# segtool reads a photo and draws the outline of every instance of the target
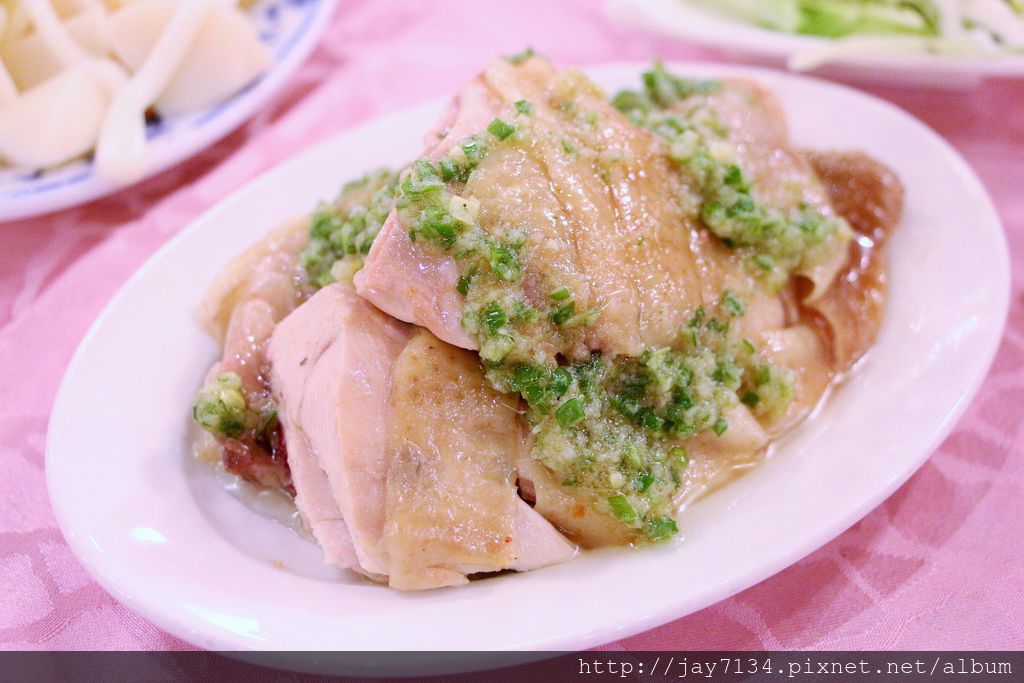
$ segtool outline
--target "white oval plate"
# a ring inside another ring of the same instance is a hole
[[[333,13],[337,0],[259,0],[247,13],[257,30],[261,41],[271,50],[272,63],[260,78],[229,99],[202,111],[163,119],[148,128],[148,165],[144,180],[190,157],[217,142],[250,117],[287,83],[288,79],[314,48]],[[43,214],[81,204],[110,194],[127,186],[111,182],[97,175],[90,160],[82,159],[51,169],[0,168],[0,222]]]
[[[440,101],[387,117],[323,143],[261,177],[215,206],[169,243],[132,278],[102,313],[73,358],[55,402],[49,428],[46,467],[51,498],[62,532],[85,567],[114,596],[168,632],[205,648],[295,650],[576,649],[619,639],[701,609],[776,573],[830,540],[875,507],[911,475],[950,430],[986,374],[1005,320],[1009,287],[1008,255],[1000,223],[985,190],[963,160],[938,136],[896,107],[846,88],[777,72],[675,63],[674,70],[699,76],[750,75],[774,90],[784,103],[796,141],[805,147],[862,149],[895,168],[907,186],[906,221],[891,239],[891,296],[877,346],[814,420],[796,431],[769,461],[695,505],[681,518],[682,541],[637,552],[625,549],[586,553],[568,564],[519,575],[502,575],[458,588],[415,594],[394,591],[324,569],[318,548],[239,503],[189,453],[190,405],[217,348],[196,323],[196,309],[207,285],[230,258],[284,220],[308,212],[318,199],[334,197],[342,182],[380,164],[397,165],[416,156],[441,110]],[[609,90],[639,83],[639,65],[617,65],[590,71]]]
[[[613,19],[662,35],[677,38],[740,55],[757,57],[774,65],[784,65],[793,55],[826,46],[832,41],[826,38],[793,34],[771,30],[747,23],[705,7],[692,5],[685,0],[606,0],[605,11]],[[974,86],[987,77],[1024,77],[1024,56],[958,57],[922,53],[910,54],[865,54],[845,56],[815,70],[815,74],[872,83],[892,85],[918,85],[930,87],[959,89]]]

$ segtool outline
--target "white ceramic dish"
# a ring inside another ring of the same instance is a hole
[[[826,46],[832,41],[821,37],[797,35],[774,31],[746,23],[708,8],[691,4],[684,0],[605,0],[605,12],[613,19],[648,31],[718,49],[737,56],[755,59],[776,66],[784,65],[794,55]],[[1007,77],[1024,78],[1024,56],[960,57],[926,54],[892,54],[876,53],[845,56],[813,71],[819,75],[887,85],[917,85],[938,88],[962,89],[973,86],[990,77]]]
[[[258,80],[226,101],[202,111],[164,119],[147,130],[149,163],[144,180],[192,156],[220,140],[250,117],[287,83],[288,79],[316,45],[332,14],[338,0],[259,0],[248,12],[261,40],[271,50],[272,64]],[[97,176],[90,160],[83,159],[48,170],[0,168],[0,222],[43,214],[81,204],[110,194],[126,187]]]
[[[691,613],[746,588],[804,557],[861,518],[911,475],[954,424],[984,377],[1002,332],[1009,294],[1009,260],[999,220],[982,186],[963,160],[937,135],[893,106],[846,88],[777,72],[676,63],[677,72],[706,76],[748,74],[775,90],[785,105],[797,143],[810,147],[862,149],[891,165],[907,184],[906,218],[891,242],[891,293],[878,345],[814,420],[797,430],[768,462],[693,506],[681,519],[682,541],[638,552],[625,549],[586,553],[573,562],[522,575],[503,575],[454,589],[407,595],[323,568],[318,547],[244,506],[218,485],[210,470],[191,460],[189,406],[217,348],[196,323],[196,308],[207,285],[227,261],[274,226],[334,195],[343,181],[379,164],[398,164],[415,156],[441,109],[440,101],[396,114],[325,142],[254,181],[202,216],[150,260],[109,304],[75,354],[56,399],[49,428],[46,467],[52,503],[65,536],[87,570],[114,596],[165,630],[205,648],[289,650],[578,649],[614,640]],[[622,65],[591,70],[608,89],[638,84],[640,66]],[[343,660],[321,660],[320,667],[343,666]]]

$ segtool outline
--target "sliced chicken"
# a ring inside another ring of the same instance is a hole
[[[831,337],[834,361],[837,371],[842,372],[854,364],[874,342],[881,324],[886,291],[886,268],[883,244],[902,218],[904,190],[895,173],[884,165],[862,153],[815,152],[807,154],[810,162],[825,183],[832,204],[860,235],[850,244],[850,257],[831,288],[811,305],[824,319]]]
[[[555,525],[571,539],[585,548],[624,545],[630,544],[638,538],[638,533],[612,517],[596,509],[597,497],[582,489],[561,486],[547,467],[534,458],[527,456],[520,459],[518,464],[519,484],[525,498],[534,504],[533,510]]]
[[[385,488],[389,465],[386,456],[388,402],[394,364],[413,332],[410,327],[387,316],[354,295],[349,286],[338,284],[325,287],[278,325],[271,340],[268,356],[272,369],[272,384],[288,444],[301,440],[311,451],[327,478],[335,502],[351,537],[359,569],[368,575],[387,576],[389,565],[383,541]],[[296,480],[298,500],[301,504],[309,492]],[[306,518],[312,528],[312,517]]]
[[[612,516],[601,512],[600,499],[588,490],[574,486],[563,486],[548,467],[534,458],[527,456],[519,461],[519,483],[524,496],[534,504],[534,509],[548,519],[572,540],[586,548],[626,545],[642,539],[642,533],[623,524]],[[731,478],[736,471],[755,462],[766,449],[770,436],[744,405],[733,407],[727,414],[729,429],[719,437],[710,432],[704,432],[686,441],[686,449],[691,457],[689,466],[683,474],[677,497],[678,502],[684,503],[697,497],[720,482]]]
[[[299,425],[292,423],[290,419],[282,417],[285,431],[289,464],[296,494],[294,501],[307,527],[323,550],[326,563],[339,568],[360,570],[353,542],[340,509],[334,497],[327,475],[309,445],[307,437]]]
[[[579,74],[557,74],[544,60],[532,59],[520,66],[497,61],[457,97],[454,117],[443,138],[427,151],[438,159],[466,137],[484,130],[495,117],[508,114],[514,101],[527,100],[534,106],[527,143],[497,146],[489,151],[462,192],[481,201],[480,226],[489,231],[510,225],[526,227],[523,286],[528,296],[542,304],[548,293],[563,286],[572,291],[578,310],[601,310],[601,315],[583,339],[571,339],[559,349],[553,334],[547,352],[582,357],[590,347],[635,355],[643,342],[660,343],[678,321],[671,314],[700,302],[701,288],[689,252],[689,237],[677,229],[682,215],[670,196],[675,178],[653,136],[628,122]],[[355,281],[360,294],[394,316],[423,325],[447,342],[472,350],[477,344],[460,326],[464,298],[455,289],[459,273],[455,260],[412,243],[397,213],[392,213]],[[560,106],[572,102],[579,115],[567,116]],[[618,161],[613,174],[601,173],[613,156]],[[599,122],[591,126],[578,117],[590,113]],[[663,306],[666,296],[681,300],[676,306]],[[681,250],[687,258],[665,258]]]
[[[782,329],[765,328],[757,338],[767,360],[789,368],[794,372],[795,392],[787,413],[767,426],[771,434],[778,434],[791,427],[809,414],[822,398],[831,382],[858,361],[874,342],[881,324],[885,299],[886,277],[884,242],[902,219],[903,187],[893,172],[881,163],[859,152],[805,152],[804,156],[821,180],[832,210],[845,219],[855,231],[855,237],[848,246],[848,255],[826,290],[799,305],[798,321]]]
[[[475,355],[447,344],[422,329],[408,344],[395,365],[391,399],[386,541],[391,563],[389,585],[402,589],[418,589],[465,584],[469,574],[507,569],[525,569],[570,559],[575,551],[572,545],[517,497],[515,463],[524,443],[517,402],[488,387]]]
[[[258,298],[248,300],[233,309],[225,332],[223,358],[212,366],[207,377],[207,383],[226,373],[234,373],[241,381],[241,390],[249,410],[257,414],[273,415],[269,384],[269,375],[264,356],[275,324],[272,308],[264,300]],[[269,428],[265,430],[250,428],[237,435],[223,439],[218,443],[226,470],[263,486],[291,490],[291,475],[278,431]]]
[[[203,459],[222,459],[227,470],[257,484],[290,491],[292,487],[284,436],[273,425],[274,407],[270,396],[269,375],[265,357],[267,345],[276,324],[308,296],[298,254],[308,241],[308,219],[294,221],[275,231],[233,260],[210,287],[203,302],[199,317],[204,326],[223,345],[222,358],[212,366],[207,376],[207,384],[227,373],[237,374],[241,381],[240,390],[254,422],[241,434],[230,436],[207,434],[200,445]]]
[[[355,295],[349,285],[336,284],[325,287],[276,327],[269,349],[274,391],[293,464],[297,506],[331,562],[407,590],[462,584],[468,574],[506,569],[529,569],[571,558],[576,549],[545,520],[518,499],[515,484],[514,456],[522,450],[523,429],[516,405],[488,387],[476,358],[387,316]]]
[[[537,341],[539,353],[583,360],[592,349],[615,355],[638,355],[644,347],[671,345],[695,307],[714,305],[725,289],[738,291],[765,315],[744,322],[747,327],[779,328],[785,324],[784,309],[776,297],[761,293],[737,255],[702,227],[698,217],[679,200],[694,191],[668,158],[664,140],[628,121],[589,80],[575,71],[557,72],[537,57],[520,65],[497,61],[459,94],[437,141],[428,136],[428,156],[439,159],[469,134],[482,132],[495,117],[509,117],[515,101],[525,100],[533,104],[531,116],[514,119],[525,135],[515,144],[493,144],[465,185],[451,190],[480,201],[480,227],[493,236],[513,225],[528,231],[521,255],[525,270],[520,284],[531,304],[542,308],[547,294],[565,286],[572,294],[578,311],[600,311],[595,322],[575,336],[552,330]],[[426,327],[440,338],[462,348],[475,349],[478,343],[460,325],[465,299],[456,289],[459,273],[455,258],[411,240],[398,212],[392,212],[355,281],[358,293],[391,315]],[[741,131],[730,141],[753,176],[762,200],[782,208],[805,202],[826,207],[828,198],[805,159],[790,148],[782,111],[771,95],[751,82],[730,82],[716,94],[686,99],[687,107],[717,106],[726,122]]]
[[[521,498],[516,498],[516,530],[519,538],[513,540],[517,548],[515,562],[510,568],[517,571],[527,571],[563,562],[573,558],[577,551],[576,547],[571,543],[543,516]]]
[[[217,339],[223,341],[232,314],[235,308],[249,300],[260,299],[268,304],[274,322],[278,322],[306,299],[309,293],[304,284],[305,274],[300,264],[299,254],[309,241],[309,219],[304,217],[293,221],[278,229],[234,259],[212,284],[204,299],[200,313],[201,320],[208,331]]]

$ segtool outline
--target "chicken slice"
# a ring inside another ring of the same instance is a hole
[[[523,448],[524,436],[516,403],[488,387],[475,355],[446,344],[423,329],[413,337],[395,364],[392,382],[389,445],[390,468],[387,482],[386,543],[391,562],[389,585],[406,590],[465,584],[468,574],[513,569],[528,569],[572,558],[575,548],[519,499],[515,485],[515,462]]]
[[[486,154],[462,192],[481,201],[480,225],[493,235],[511,225],[527,229],[522,286],[533,303],[542,304],[549,293],[563,286],[571,291],[578,310],[600,310],[600,316],[583,337],[566,344],[547,338],[543,352],[583,358],[591,348],[632,355],[639,353],[644,344],[665,344],[673,338],[686,313],[702,303],[704,291],[716,289],[701,283],[702,270],[691,249],[691,237],[675,197],[679,182],[654,135],[628,122],[585,77],[575,72],[556,73],[546,61],[534,58],[519,66],[497,61],[459,94],[441,140],[427,150],[432,158],[439,159],[469,135],[482,132],[494,118],[508,113],[514,101],[527,100],[533,105],[528,139],[519,145],[497,145]],[[478,343],[460,327],[464,298],[455,288],[460,274],[453,258],[412,242],[397,212],[392,212],[355,282],[360,294],[391,315],[425,326],[442,340],[472,350]],[[570,115],[563,109],[571,104],[575,113]]]
[[[240,434],[231,436],[207,434],[197,444],[199,457],[209,460],[222,459],[227,470],[260,485],[288,490],[292,488],[284,437],[273,422],[274,407],[270,396],[269,373],[265,358],[266,348],[276,324],[305,299],[307,293],[298,255],[308,240],[308,219],[293,221],[273,232],[231,262],[208,289],[200,311],[201,322],[210,334],[222,343],[222,356],[207,373],[207,385],[226,373],[235,373],[241,381],[240,390],[255,424]]]
[[[443,341],[462,348],[475,349],[477,344],[461,327],[461,318],[464,299],[455,288],[460,274],[456,263],[448,256],[422,249],[411,241],[396,212],[392,211],[381,229],[367,258],[366,266],[355,275],[354,282],[359,294],[393,317],[422,325]],[[434,160],[443,159],[455,145],[486,128],[498,112],[510,102],[507,95],[495,89],[484,74],[470,82],[452,101],[435,130],[428,133],[424,141],[424,153]],[[551,75],[551,68],[541,60],[530,60],[519,77],[531,84],[534,90],[541,88]]]
[[[323,550],[326,563],[343,569],[359,569],[355,548],[341,512],[333,494],[327,475],[309,446],[308,439],[299,425],[282,415],[288,454],[288,461],[296,494],[294,501],[307,527]]]
[[[255,414],[272,415],[273,411],[269,386],[269,377],[264,355],[275,325],[273,310],[264,299],[255,298],[244,301],[232,309],[225,334],[222,358],[212,366],[207,375],[207,384],[228,372],[238,376],[248,410]],[[239,434],[213,441],[227,470],[250,481],[267,487],[287,490],[291,488],[291,476],[279,433],[270,429],[263,430],[253,427]]]
[[[290,443],[303,438],[326,477],[332,496],[350,535],[360,572],[373,576],[388,575],[388,558],[383,542],[385,486],[388,472],[386,419],[393,366],[412,333],[413,329],[387,316],[354,295],[348,284],[326,286],[278,325],[271,340],[268,356],[272,367],[272,384],[278,403],[278,413]],[[310,504],[323,498],[296,479],[297,499]],[[308,481],[320,481],[314,469]],[[334,538],[339,547],[344,542]]]
[[[427,154],[438,160],[469,134],[483,132],[494,118],[509,118],[516,102],[529,101],[532,113],[514,119],[523,136],[514,143],[491,144],[464,187],[450,182],[451,192],[480,201],[478,223],[487,234],[499,238],[513,228],[527,231],[520,255],[524,271],[519,283],[529,304],[542,310],[548,294],[563,287],[571,292],[577,311],[599,311],[596,320],[575,336],[553,328],[538,336],[533,350],[540,358],[563,357],[583,361],[593,349],[616,355],[637,356],[645,347],[670,345],[697,306],[713,306],[727,288],[740,293],[749,306],[768,312],[759,321],[767,330],[786,324],[779,299],[757,284],[737,254],[704,228],[695,209],[685,207],[696,191],[668,157],[665,140],[632,123],[608,102],[605,94],[577,71],[555,72],[547,62],[535,57],[518,66],[498,60],[460,93],[437,134],[428,137]],[[355,282],[359,294],[395,317],[424,326],[444,341],[473,350],[479,344],[460,325],[466,298],[456,290],[460,273],[456,260],[447,253],[409,238],[410,228],[397,210],[390,215]],[[827,196],[806,160],[790,148],[782,110],[766,90],[746,81],[730,81],[715,94],[695,96],[685,101],[690,108],[716,108],[726,124],[740,132],[725,143],[736,148],[741,163],[750,172],[762,200],[781,209],[808,202],[830,213]],[[828,282],[845,257],[844,251],[813,277]]]
[[[576,547],[571,543],[543,516],[522,499],[517,497],[516,502],[516,530],[519,538],[513,538],[517,548],[515,562],[510,568],[516,571],[527,571],[563,562],[573,558],[577,551]]]
[[[357,296],[347,284],[326,286],[276,327],[269,348],[272,384],[292,463],[297,506],[332,564],[352,569],[401,589],[418,589],[465,583],[467,574],[512,569],[530,569],[572,558],[576,548],[516,496],[514,461],[523,448],[524,431],[516,406],[489,388],[475,357],[385,315]]]
[[[533,511],[548,520],[575,542],[585,548],[627,545],[638,539],[638,533],[612,517],[599,511],[597,507],[598,497],[588,491],[575,487],[561,486],[547,467],[536,459],[527,456],[520,459],[518,464],[519,484],[524,497],[534,504]]]
[[[860,152],[814,152],[808,154],[809,161],[823,180],[833,205],[859,234],[849,247],[850,255],[833,286],[810,306],[822,316],[830,333],[832,354],[836,371],[843,372],[851,366],[873,345],[881,324],[887,285],[884,243],[902,217],[904,189],[895,173],[883,164]]]
[[[211,286],[203,300],[200,316],[205,328],[218,340],[224,341],[228,324],[235,309],[249,300],[260,299],[268,305],[274,322],[278,322],[306,299],[305,275],[300,263],[299,254],[309,241],[309,219],[304,217],[289,222],[232,260]]]

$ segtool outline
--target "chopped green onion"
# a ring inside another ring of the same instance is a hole
[[[633,487],[637,492],[642,493],[646,492],[654,482],[654,476],[649,472],[638,472],[635,476],[633,482]]]
[[[514,107],[517,112],[521,114],[528,115],[532,115],[534,109],[532,103],[526,100],[519,100],[514,103]]]
[[[560,425],[564,428],[570,427],[582,421],[585,417],[585,412],[581,401],[577,398],[573,398],[564,402],[556,411],[555,417]]]
[[[219,376],[200,390],[193,407],[193,419],[204,429],[216,435],[230,437],[239,436],[245,429],[248,423],[247,404],[243,393],[240,376],[233,372],[228,372]]]
[[[733,384],[738,378],[738,370],[733,363],[726,359],[722,359],[716,364],[716,368],[712,374],[712,379],[718,382],[726,384]]]
[[[439,161],[439,169],[442,180],[446,182],[449,182],[460,177],[459,169],[451,159],[446,158]]]
[[[457,289],[461,295],[467,295],[473,279],[477,272],[477,267],[473,265],[468,272],[460,277],[457,283]]]
[[[629,467],[636,469],[643,467],[643,455],[639,447],[634,443],[630,443],[627,447],[622,459],[623,464]]]
[[[544,390],[539,385],[528,385],[523,388],[521,393],[523,397],[531,407],[540,409],[542,413],[547,414],[549,407],[545,400]]]
[[[521,52],[511,55],[505,57],[506,61],[514,65],[520,65],[532,57],[536,54],[532,47],[528,47]]]
[[[511,136],[516,130],[515,126],[506,122],[500,118],[495,118],[489,125],[487,129],[491,134],[499,140],[504,140]]]
[[[560,326],[566,323],[573,315],[575,311],[575,302],[569,302],[569,303],[550,313],[549,316],[553,323]]]
[[[705,312],[703,307],[698,307],[692,316],[688,324],[692,328],[699,328],[703,322],[705,317]]]
[[[716,435],[720,437],[728,428],[728,423],[724,418],[720,417],[715,421],[713,426],[713,430]]]
[[[727,168],[722,181],[728,186],[733,188],[740,192],[747,192],[750,188],[744,177],[741,168],[735,164],[730,164]]]
[[[548,389],[554,396],[559,397],[563,396],[567,392],[572,380],[572,376],[570,372],[563,368],[557,368],[552,374],[548,384]]]
[[[728,323],[712,318],[707,322],[706,326],[708,329],[718,333],[723,334],[727,332],[729,328]]]
[[[634,110],[638,110],[645,112],[649,111],[651,107],[650,102],[639,93],[634,91],[628,91],[624,90],[616,94],[612,100],[612,105],[621,112],[627,113]]]
[[[639,417],[642,425],[652,431],[660,430],[663,425],[663,420],[649,408],[646,407],[640,410]]]
[[[635,510],[624,495],[619,494],[608,497],[607,502],[613,514],[620,520],[629,523],[634,523],[637,519],[637,514]]]
[[[474,137],[463,143],[462,147],[462,151],[468,162],[473,165],[477,164],[483,157],[486,150],[479,140]]]
[[[678,532],[678,527],[674,519],[667,517],[660,517],[648,521],[644,530],[649,539],[656,541],[667,539],[674,535]]]
[[[722,296],[720,304],[728,315],[735,317],[744,315],[746,311],[746,305],[732,292],[727,290]]]
[[[527,306],[523,301],[516,301],[513,305],[512,315],[511,317],[514,322],[524,322],[531,323],[536,321],[539,315],[537,309]]]
[[[528,364],[524,364],[517,367],[513,379],[513,386],[517,388],[523,388],[529,386],[538,384],[543,379],[544,371],[540,366]]]
[[[686,449],[680,446],[676,446],[669,450],[669,456],[673,459],[678,461],[681,468],[686,469],[690,463],[690,459],[686,450]]]
[[[549,296],[552,300],[563,300],[569,298],[571,295],[570,291],[564,287],[552,292]]]
[[[507,317],[505,312],[498,302],[492,301],[484,308],[482,316],[484,323],[491,333],[494,334],[507,323]]]
[[[511,281],[518,279],[521,271],[521,265],[517,253],[511,246],[507,246],[497,242],[490,244],[489,253],[489,260],[491,268],[502,280]]]

